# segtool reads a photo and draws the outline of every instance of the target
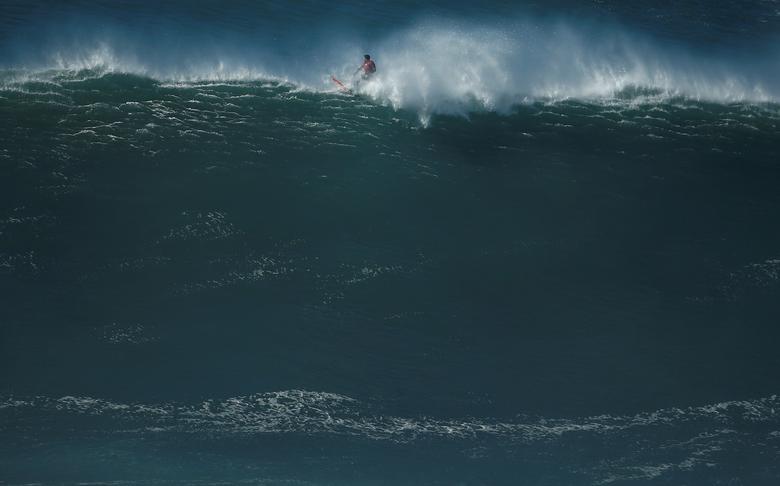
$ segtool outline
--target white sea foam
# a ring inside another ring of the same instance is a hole
[[[638,98],[654,100],[677,96],[720,102],[770,102],[779,99],[775,81],[766,76],[767,72],[744,61],[737,61],[686,51],[628,34],[615,27],[603,30],[571,27],[568,23],[545,24],[518,22],[500,28],[466,24],[450,25],[432,23],[421,25],[400,33],[380,44],[376,54],[380,67],[376,80],[359,87],[359,91],[399,107],[412,107],[424,114],[442,112],[462,112],[477,108],[502,111],[516,104],[534,100]]]
[[[0,400],[1,408],[34,408],[44,411],[48,409],[91,415],[115,414],[117,418],[127,420],[150,420],[183,432],[200,432],[236,434],[300,432],[305,433],[330,433],[361,436],[373,439],[406,442],[427,436],[453,439],[492,436],[517,441],[545,441],[576,433],[614,434],[637,429],[677,426],[698,421],[711,428],[700,431],[689,440],[676,443],[676,447],[700,444],[714,438],[721,440],[736,433],[732,428],[724,428],[724,423],[738,429],[741,423],[777,423],[780,418],[780,397],[774,395],[761,399],[724,402],[697,407],[664,409],[632,415],[603,415],[569,419],[542,418],[520,422],[486,419],[438,419],[426,417],[404,417],[372,413],[364,404],[350,397],[334,393],[297,390],[286,390],[217,400],[209,400],[193,405],[174,403],[153,404],[123,403],[98,398],[69,396],[58,398],[39,397],[29,398],[6,397]]]

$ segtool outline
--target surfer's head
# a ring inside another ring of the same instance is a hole
[[[369,54],[365,54],[364,57],[365,60],[370,60],[370,56]]]

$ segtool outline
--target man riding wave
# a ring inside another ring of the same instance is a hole
[[[346,93],[353,94],[353,90],[359,87],[362,81],[367,81],[371,79],[377,70],[376,64],[371,58],[369,54],[365,54],[363,63],[357,69],[353,74],[352,88],[348,87],[333,75],[331,75],[331,79],[337,86],[339,91]],[[362,69],[362,73],[360,79],[354,80],[354,76]]]

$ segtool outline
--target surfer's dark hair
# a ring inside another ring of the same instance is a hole
[[[370,56],[369,54],[365,54],[364,57],[364,58],[368,60],[369,58],[370,60]]]

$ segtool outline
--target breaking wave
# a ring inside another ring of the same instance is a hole
[[[350,83],[363,51],[371,51],[380,68],[375,80],[355,86],[358,91],[394,108],[415,110],[424,117],[437,113],[466,113],[476,110],[504,112],[529,101],[572,99],[589,100],[633,98],[652,99],[679,97],[723,103],[774,103],[780,99],[779,70],[772,47],[753,46],[749,52],[714,53],[645,37],[613,24],[598,24],[562,19],[517,18],[499,22],[422,20],[410,26],[381,33],[377,38],[368,39],[364,36],[315,32],[303,34],[310,42],[308,49],[283,40],[229,34],[205,37],[190,32],[173,42],[161,26],[142,37],[131,29],[111,25],[94,28],[67,29],[60,26],[31,45],[17,43],[5,64],[4,82],[39,76],[48,69],[60,72],[130,73],[168,82],[272,80],[286,82],[305,90],[332,91],[331,73]]]

